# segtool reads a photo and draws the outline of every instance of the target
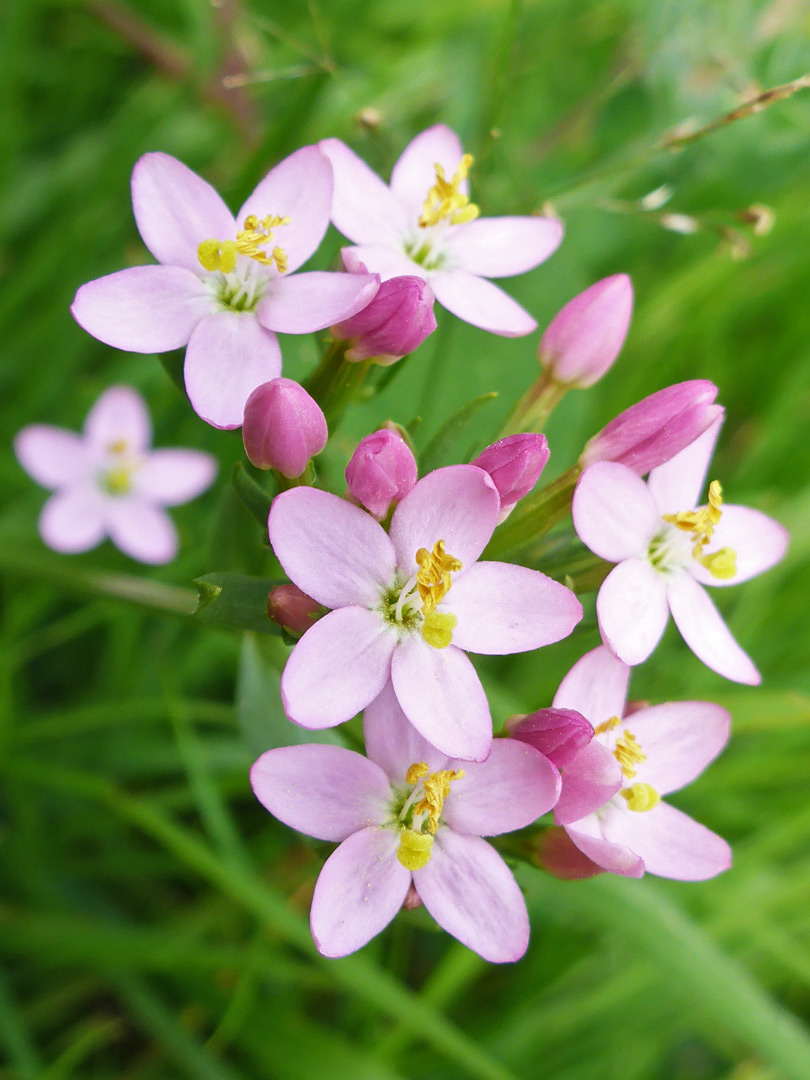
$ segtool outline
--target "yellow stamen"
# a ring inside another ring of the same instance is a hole
[[[436,606],[449,591],[451,584],[450,574],[462,569],[461,561],[445,553],[444,540],[438,540],[431,553],[425,548],[420,548],[415,555],[415,560],[420,568],[416,575],[417,587],[422,603],[422,612],[426,617],[435,610]]]
[[[412,871],[421,869],[430,861],[432,848],[434,841],[432,834],[419,833],[407,828],[401,832],[397,856],[398,860],[407,870]]]
[[[428,817],[427,827],[430,834],[434,834],[437,830],[444,800],[450,792],[450,785],[452,781],[463,778],[465,774],[464,770],[441,770],[424,777],[422,781],[423,797],[414,807],[414,812],[418,814],[427,813]]]
[[[122,454],[127,448],[127,443],[125,439],[121,438],[109,443],[107,447],[108,452],[115,454]]]
[[[212,238],[201,242],[198,247],[198,259],[204,270],[213,271],[219,270],[225,273],[230,273],[236,268],[237,246],[235,241],[220,241]]]
[[[728,580],[734,577],[737,571],[736,562],[736,553],[733,548],[725,547],[718,551],[701,556],[698,561],[709,571],[712,576],[720,580]]]
[[[620,724],[620,719],[616,715],[596,727],[594,730],[594,735],[598,735],[606,733],[612,730]]]
[[[721,484],[715,480],[709,485],[708,505],[697,510],[662,515],[663,519],[684,531],[691,533],[694,542],[692,554],[713,576],[721,580],[728,580],[736,575],[736,554],[732,548],[724,548],[714,553],[703,555],[703,549],[713,536],[715,528],[721,519],[723,498]]]
[[[461,224],[477,218],[480,212],[478,206],[469,202],[469,196],[459,191],[459,186],[466,178],[474,159],[472,155],[464,154],[451,181],[446,180],[443,167],[437,162],[434,167],[436,179],[435,183],[428,191],[418,223],[421,228],[435,225],[447,217],[451,224]]]
[[[412,785],[416,784],[418,780],[427,775],[429,771],[429,765],[425,762],[411,764],[407,771],[405,779],[407,784]]]
[[[280,274],[287,271],[287,254],[281,247],[275,246],[269,254],[265,250],[273,239],[273,229],[289,224],[291,219],[287,216],[269,215],[260,220],[252,213],[245,218],[242,230],[238,231],[235,240],[220,241],[216,239],[207,239],[198,245],[198,260],[205,270],[229,273],[235,269],[238,254],[242,254],[266,266],[275,265]]]
[[[104,486],[109,493],[115,495],[122,495],[128,493],[132,486],[131,470],[124,466],[119,466],[111,469],[104,475],[103,482]]]
[[[457,624],[457,616],[452,613],[432,611],[425,618],[421,627],[421,635],[426,642],[433,647],[439,649],[447,647],[452,642],[452,633]]]
[[[631,779],[636,776],[636,770],[634,766],[645,761],[646,757],[633,734],[626,730],[617,740],[613,753],[620,765],[624,776]]]
[[[627,800],[629,810],[637,812],[646,812],[652,810],[660,801],[660,794],[650,785],[645,783],[637,782],[626,788],[621,789],[619,794]]]

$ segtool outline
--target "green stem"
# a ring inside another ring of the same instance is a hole
[[[542,431],[552,411],[561,400],[569,388],[563,384],[556,382],[550,374],[544,371],[519,401],[498,433],[499,439],[509,435],[524,432]]]
[[[346,341],[333,341],[327,348],[317,368],[306,384],[306,389],[323,410],[331,434],[339,424],[348,406],[357,396],[371,366],[370,360],[354,362],[345,360]]]
[[[483,556],[488,559],[499,558],[518,551],[541,536],[566,517],[570,510],[573,494],[581,469],[577,464],[533,495],[529,495],[521,501],[507,520],[498,527]]]

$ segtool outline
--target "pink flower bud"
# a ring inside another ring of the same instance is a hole
[[[368,306],[342,323],[331,328],[335,338],[352,342],[345,355],[350,362],[374,358],[377,363],[389,365],[417,348],[437,326],[433,311],[434,296],[429,284],[416,276],[400,276],[383,282],[374,298]]]
[[[717,394],[717,387],[707,380],[692,380],[667,387],[649,396],[620,414],[587,443],[580,459],[580,465],[585,468],[599,461],[610,461],[624,464],[640,476],[669,460],[695,440],[723,415],[725,409],[713,403]]]
[[[511,737],[527,743],[543,754],[558,768],[562,768],[573,761],[581,749],[590,742],[594,734],[593,726],[579,713],[573,710],[562,708],[550,708],[539,710],[524,717],[519,717],[506,725]]]
[[[544,333],[540,343],[538,354],[541,364],[555,381],[564,385],[584,388],[592,385],[604,375],[618,356],[627,335],[633,307],[633,292],[631,280],[626,274],[616,274],[599,281],[569,301],[554,318]]]
[[[302,475],[312,457],[322,451],[328,439],[327,424],[322,410],[302,386],[290,379],[280,377],[258,386],[247,399],[242,430],[243,441],[248,458],[258,468],[275,469],[289,479],[296,478]]]
[[[312,626],[314,621],[324,612],[324,608],[292,583],[273,587],[268,596],[267,613],[270,619],[295,635],[301,635]]]
[[[392,503],[396,504],[414,487],[418,476],[416,460],[408,445],[397,432],[381,428],[361,440],[347,466],[345,475],[350,494],[378,520],[383,520],[390,510]]]
[[[555,826],[548,829],[540,838],[534,858],[537,865],[555,877],[565,880],[579,880],[592,877],[605,871],[586,856],[573,842],[563,828]]]
[[[543,434],[523,433],[508,436],[487,447],[472,463],[487,472],[493,481],[501,499],[501,512],[503,516],[533,488],[549,458],[549,451],[546,438]]]

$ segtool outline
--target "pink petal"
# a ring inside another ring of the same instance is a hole
[[[318,602],[332,609],[354,604],[370,607],[379,603],[381,595],[393,582],[395,574],[394,553],[390,540],[380,525],[361,509],[330,493],[307,487],[299,487],[281,494],[273,501],[268,520],[269,538],[275,552],[285,571],[295,584]]]
[[[432,772],[447,768],[448,758],[420,735],[404,714],[394,693],[393,684],[389,681],[378,697],[365,708],[363,722],[366,752],[369,758],[384,770],[391,782],[399,785],[403,784],[407,770],[412,764],[425,761]]]
[[[318,144],[332,164],[334,176],[334,191],[331,218],[336,228],[355,244],[399,244],[408,223],[407,216],[387,185],[343,142],[333,137]]]
[[[86,418],[84,425],[84,434],[87,441],[102,450],[108,451],[112,444],[124,442],[128,453],[142,452],[150,446],[152,434],[150,417],[145,402],[139,393],[130,387],[121,385],[111,387],[99,397]]]
[[[477,837],[457,834],[451,828],[440,828],[435,838],[430,861],[424,868],[414,872],[413,879],[417,891],[426,908],[440,926],[489,962],[500,963],[516,961],[525,953],[529,938],[529,920],[523,895],[512,874],[498,853],[485,841]]]
[[[597,865],[608,871],[625,876],[638,878],[643,876],[645,867],[643,860],[626,845],[608,840],[603,835],[602,827],[596,815],[592,814],[565,827],[567,833],[576,846]]]
[[[460,269],[439,271],[430,276],[430,282],[438,302],[462,320],[492,333],[508,337],[524,336],[537,329],[537,322],[526,310],[497,286],[487,280]]]
[[[290,216],[290,223],[273,231],[273,243],[286,251],[288,273],[294,272],[317,250],[329,224],[333,187],[331,163],[315,145],[301,148],[275,166],[256,187],[237,215],[237,224],[241,229],[247,216],[253,214],[262,219],[269,215]]]
[[[699,504],[706,480],[709,467],[723,422],[722,415],[701,435],[688,446],[662,465],[651,470],[648,479],[648,485],[660,513],[675,513],[696,508]]]
[[[391,676],[398,701],[408,719],[426,740],[447,756],[463,760],[482,761],[489,755],[492,742],[492,723],[487,699],[477,675],[466,654],[452,645],[442,649],[433,649],[417,634],[404,639],[394,651],[391,667]]]
[[[395,634],[387,628],[377,613],[358,607],[345,607],[332,612],[314,624],[298,642],[288,660],[281,679],[282,700],[289,719],[303,727],[317,729],[331,727],[350,719],[368,705],[382,690],[390,675],[391,656],[396,644]]]
[[[394,546],[399,570],[408,577],[417,571],[416,552],[423,547],[430,551],[439,540],[444,541],[446,552],[461,561],[463,569],[468,569],[480,555],[493,533],[497,520],[500,502],[495,486],[488,474],[476,466],[456,465],[435,470],[420,480],[398,505],[393,516],[390,529],[390,538]]]
[[[381,769],[361,754],[336,746],[309,744],[272,749],[260,756],[251,769],[251,784],[256,797],[268,811],[285,824],[307,835],[326,841],[342,841],[355,832],[379,824],[387,815],[392,792],[389,781]]]
[[[429,190],[436,182],[435,164],[440,164],[444,169],[446,180],[452,178],[462,158],[463,148],[457,135],[445,125],[437,124],[419,134],[407,145],[393,169],[391,179],[391,189],[398,202],[403,206],[409,219],[415,220],[420,215]],[[465,179],[458,190],[468,194],[468,184]]]
[[[603,641],[620,660],[632,666],[642,662],[651,655],[663,634],[668,618],[667,587],[662,576],[645,561],[637,559],[627,559],[616,566],[604,581],[597,597],[597,615]]]
[[[667,596],[674,620],[688,646],[708,667],[730,680],[750,685],[758,685],[761,681],[761,676],[748,656],[737,643],[705,590],[689,573],[684,572],[670,577],[667,587]]]
[[[145,500],[166,506],[180,505],[192,499],[212,485],[218,469],[218,463],[212,455],[197,450],[172,448],[157,450],[150,453],[134,476],[135,491]]]
[[[355,833],[343,842],[326,862],[317,881],[311,907],[311,930],[318,952],[327,957],[345,956],[360,948],[387,926],[401,907],[411,883],[411,873],[397,860],[398,836],[394,830],[372,827]]]
[[[197,254],[198,244],[207,239],[235,239],[234,219],[224,202],[212,186],[176,159],[165,153],[146,153],[136,162],[132,176],[132,191],[133,209],[140,234],[149,250],[160,263],[184,268],[196,274],[202,273]]]
[[[485,762],[451,762],[450,767],[462,767],[466,775],[451,782],[451,789],[443,808],[443,821],[456,832],[477,836],[493,836],[524,828],[551,809],[556,802],[560,791],[560,774],[544,755],[526,744],[514,739],[493,739],[491,753]]]
[[[372,274],[353,274],[318,272],[310,272],[278,278],[270,283],[256,313],[258,319],[265,328],[281,333],[302,334],[313,332],[338,323],[366,307],[374,297],[379,287],[379,278]]]
[[[176,530],[170,518],[162,509],[135,497],[124,497],[108,500],[105,509],[107,530],[111,540],[119,549],[132,558],[145,564],[160,565],[171,561],[177,553],[178,541]]]
[[[276,335],[259,325],[255,315],[247,312],[220,311],[203,319],[193,332],[186,353],[184,372],[186,390],[193,408],[199,416],[214,427],[229,429],[241,427],[246,400],[256,387],[279,376],[281,372],[281,354]]]
[[[632,713],[622,730],[628,727],[638,740],[647,759],[637,766],[637,780],[651,785],[662,796],[681,788],[693,780],[717,757],[728,741],[731,717],[725,709],[713,703],[694,701],[661,704]]]
[[[555,695],[553,703],[555,708],[567,708],[577,710],[596,727],[614,716],[621,718],[624,714],[630,672],[630,668],[616,657],[604,646],[599,646],[577,661],[563,679]]]
[[[562,787],[560,797],[554,809],[554,819],[557,824],[565,825],[576,822],[608,803],[623,785],[623,776],[618,762],[606,746],[595,739],[581,750],[574,761],[562,770]]]
[[[421,266],[411,260],[405,253],[401,245],[374,244],[348,248],[343,248],[341,252],[345,266],[353,273],[352,264],[362,263],[366,271],[379,275],[383,281],[400,276],[416,276],[428,281],[429,276]]]
[[[605,836],[618,843],[630,846],[643,860],[646,871],[659,876],[688,881],[706,880],[729,868],[731,864],[731,850],[723,839],[675,808],[660,802],[653,810],[646,812],[634,812],[617,808],[606,817],[603,826]]]
[[[186,345],[194,329],[213,309],[211,297],[201,280],[186,269],[174,266],[143,266],[123,270],[90,282],[80,287],[71,306],[71,313],[78,324],[94,337],[106,344],[125,351],[148,353],[167,351]]]
[[[586,469],[578,481],[572,504],[572,514],[575,528],[580,539],[598,556],[616,564],[628,558],[645,556],[651,540],[663,528],[660,514],[645,482],[628,468],[620,464],[609,462],[599,462]]]
[[[555,218],[533,216],[519,217],[480,218],[448,230],[445,246],[452,257],[453,265],[471,274],[486,278],[501,277],[523,273],[539,265],[557,249],[563,237],[563,224]]]
[[[485,654],[507,654],[535,649],[560,640],[570,634],[582,617],[582,606],[571,591],[541,573],[521,566],[496,562],[474,563],[454,581],[441,608],[458,616],[458,624],[453,633],[453,644],[465,650]]]
[[[775,565],[784,557],[789,539],[788,531],[775,520],[757,510],[747,507],[723,504],[721,519],[715,530],[711,543],[705,549],[706,555],[729,546],[736,552],[736,573],[733,578],[724,580],[713,577],[706,567],[695,561],[690,565],[690,572],[701,584],[713,586],[727,586],[736,584],[754,577]]]
[[[53,494],[45,504],[39,519],[39,532],[45,544],[57,551],[71,554],[87,551],[98,545],[105,537],[103,518],[102,498],[95,489],[83,488],[69,488]]]
[[[15,436],[14,449],[17,459],[28,474],[43,487],[53,489],[80,482],[89,476],[92,470],[92,458],[80,436],[73,432],[48,425],[28,425]]]

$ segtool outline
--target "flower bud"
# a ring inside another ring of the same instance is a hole
[[[346,360],[359,361],[373,358],[378,364],[389,365],[417,348],[437,326],[433,312],[434,296],[429,284],[416,276],[400,276],[383,282],[374,298],[367,307],[331,329],[333,336],[340,340],[348,340],[350,345],[345,354]]]
[[[268,595],[267,612],[270,619],[294,635],[302,635],[324,611],[323,607],[292,583],[273,587]]]
[[[389,512],[392,504],[398,503],[414,486],[417,480],[417,464],[411,449],[396,431],[381,428],[361,440],[347,466],[345,475],[350,494],[378,520],[383,520]]]
[[[718,389],[707,380],[692,380],[667,387],[647,397],[620,414],[587,443],[579,461],[582,469],[599,461],[611,461],[623,464],[641,476],[672,458],[702,434],[724,414],[724,408],[713,403]]]
[[[250,461],[259,468],[277,470],[290,480],[303,474],[311,458],[322,451],[328,439],[327,424],[322,410],[302,386],[292,380],[280,377],[259,386],[251,393],[246,402],[242,432],[245,450]]]
[[[542,337],[538,352],[539,361],[556,383],[584,388],[592,385],[604,375],[618,356],[627,335],[633,307],[633,292],[631,280],[626,274],[616,274],[599,281],[569,301],[552,320]]]
[[[558,768],[562,768],[572,762],[582,748],[590,743],[594,734],[593,726],[578,711],[562,708],[540,709],[526,716],[514,718],[507,726],[510,736],[528,744],[543,754]]]
[[[586,856],[573,842],[563,828],[555,826],[546,830],[539,839],[534,857],[535,864],[557,878],[565,880],[579,880],[592,877],[605,871]]]
[[[516,503],[533,488],[549,458],[548,444],[545,435],[532,433],[523,433],[508,436],[487,447],[472,463],[489,474],[498,491],[501,501],[501,521],[509,513]]]

